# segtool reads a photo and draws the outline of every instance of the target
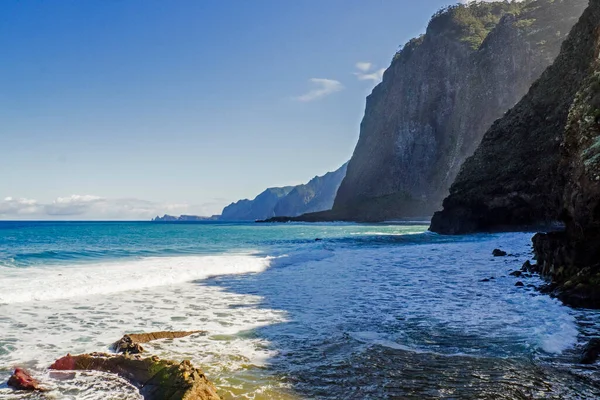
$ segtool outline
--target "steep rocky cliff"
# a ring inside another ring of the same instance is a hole
[[[253,200],[241,200],[226,207],[222,212],[221,220],[253,221],[282,216],[294,217],[302,214],[323,211],[331,208],[339,186],[346,173],[347,163],[337,170],[314,178],[305,184],[287,187],[267,189]]]
[[[274,208],[280,200],[293,190],[293,185],[288,187],[268,188],[252,200],[246,199],[233,203],[223,209],[220,220],[229,221],[253,221],[257,219],[262,219],[274,217]]]
[[[331,209],[338,189],[346,173],[347,163],[335,171],[327,173],[323,176],[318,176],[312,179],[306,184],[296,186],[290,193],[279,201],[274,209],[274,216],[297,216],[301,214],[317,212]]]
[[[522,100],[501,119],[497,121],[485,135],[475,154],[464,163],[443,204],[444,210],[435,214],[431,226],[432,231],[451,234],[508,229],[515,229],[550,224],[559,220],[566,174],[559,173],[560,145],[563,140],[569,112],[577,93],[590,73],[597,58],[597,28],[598,20],[595,7],[598,0],[594,0],[580,21],[572,30],[569,37],[564,43],[560,54],[552,66],[547,69]]]
[[[343,220],[376,221],[428,215],[441,208],[441,203],[466,157],[472,154],[487,129],[525,94],[532,83],[555,58],[565,37],[585,6],[588,0],[537,0],[518,3],[498,2],[456,6],[438,13],[432,18],[425,35],[410,42],[398,53],[384,75],[383,80],[368,98],[359,140],[331,212],[306,216],[307,220]]]
[[[558,170],[565,184],[562,192],[560,217],[565,224],[565,231],[537,235],[534,239],[534,246],[537,257],[539,272],[553,279],[550,287],[561,299],[572,305],[600,308],[600,61],[600,0],[592,0],[582,20],[572,33],[573,46],[564,48],[567,56],[580,57],[583,53],[589,64],[582,65],[587,76],[580,86],[569,111],[560,157]]]

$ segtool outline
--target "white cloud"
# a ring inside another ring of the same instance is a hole
[[[370,80],[375,82],[378,83],[383,79],[383,75],[385,71],[385,67],[371,73],[355,73],[355,74],[359,80]]]
[[[216,209],[212,203],[207,208],[203,205],[196,206],[181,203],[162,203],[132,198],[111,199],[89,195],[73,195],[65,197],[60,197],[49,203],[43,203],[30,199],[7,197],[0,201],[0,219],[83,219],[106,220],[148,220],[153,217],[167,213],[177,215],[183,214],[200,215],[208,215],[197,213]]]
[[[372,63],[368,62],[357,62],[356,64],[356,68],[360,71],[364,72],[368,72],[371,68],[372,67]]]
[[[313,101],[340,91],[344,89],[343,85],[339,81],[330,79],[317,78],[313,78],[308,81],[318,87],[311,90],[305,94],[294,98],[298,101],[304,102],[308,102]]]
[[[69,197],[59,197],[50,204],[45,205],[44,208],[47,215],[56,216],[67,216],[82,215],[89,211],[93,206],[106,201],[107,200],[97,196],[85,195],[73,195]]]
[[[38,213],[42,208],[37,202],[36,200],[28,199],[23,198],[17,199],[10,197],[6,197],[4,200],[0,201],[0,215],[10,215],[17,216],[32,215]]]
[[[359,62],[355,64],[359,72],[354,72],[354,75],[357,76],[357,79],[363,81],[372,81],[378,83],[383,79],[383,75],[385,71],[385,67],[377,70],[373,70],[374,64],[367,62]]]

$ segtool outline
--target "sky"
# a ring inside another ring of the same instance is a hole
[[[357,141],[367,95],[378,82],[399,46],[423,32],[432,13],[451,2],[447,0],[201,0],[52,0],[3,0],[0,4],[0,46],[3,60],[0,67],[0,219],[145,219],[161,214],[217,215],[226,204],[255,196],[268,187],[299,184],[342,166],[350,157]]]

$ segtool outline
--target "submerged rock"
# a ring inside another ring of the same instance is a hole
[[[503,251],[499,249],[494,249],[492,253],[494,257],[503,257],[507,255],[507,252]]]
[[[18,390],[37,391],[45,391],[45,389],[41,387],[39,381],[33,378],[29,373],[24,370],[20,368],[16,368],[14,372],[8,380],[7,385],[13,388]]]
[[[518,287],[523,287],[525,286],[523,282],[519,281],[516,283],[515,282],[515,286]]]
[[[520,271],[514,271],[509,274],[510,276],[519,277],[520,277],[524,274]]]
[[[144,350],[140,343],[147,343],[155,340],[164,339],[172,339],[186,337],[195,334],[206,334],[206,331],[196,330],[198,331],[163,331],[146,333],[136,334],[126,334],[118,341],[111,346],[113,350],[119,353],[123,353],[138,354],[143,352]]]
[[[178,363],[167,360],[162,360],[156,356],[145,358],[139,356],[121,355],[114,355],[102,353],[93,353],[72,356],[68,355],[57,360],[49,368],[55,370],[91,370],[117,374],[139,388],[145,400],[219,400],[215,386],[207,379],[202,370],[193,367],[188,360]]]

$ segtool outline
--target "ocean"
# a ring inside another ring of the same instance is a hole
[[[171,330],[207,330],[208,334],[146,344],[148,352],[172,360],[188,359],[203,369],[224,399],[599,399],[600,379],[596,366],[578,365],[581,345],[600,334],[598,311],[571,309],[534,289],[543,282],[538,278],[516,278],[508,274],[532,258],[531,233],[484,234],[450,237],[429,233],[422,224],[299,224],[92,222],[0,222],[0,381],[5,383],[15,366],[25,367],[51,391],[25,395],[0,384],[0,399],[141,399],[137,389],[114,375],[86,372],[69,375],[51,373],[47,368],[54,360],[69,353],[105,351],[125,333]],[[495,247],[509,252],[507,257],[492,257]]]

